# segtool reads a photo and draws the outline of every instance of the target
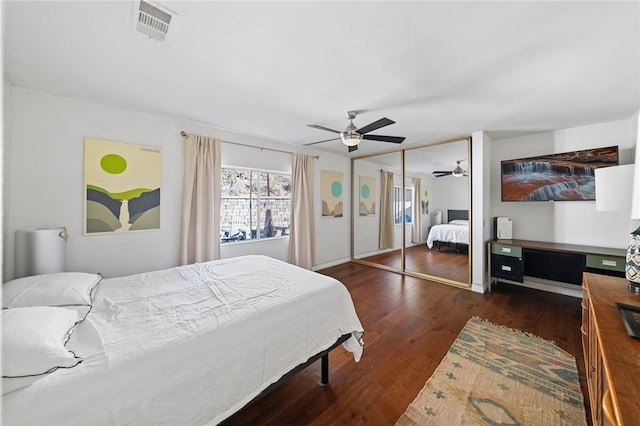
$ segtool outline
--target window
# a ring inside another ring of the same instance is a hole
[[[403,211],[405,216],[405,223],[411,223],[412,219],[412,204],[413,200],[411,188],[404,188],[404,200],[403,197],[403,192],[401,187],[394,187],[394,224],[402,224],[402,217]]]
[[[291,203],[291,178],[290,174],[275,173],[249,169],[237,169],[223,168],[221,183],[221,204],[220,213],[221,233],[220,237],[222,243],[278,237],[288,235],[290,219]]]

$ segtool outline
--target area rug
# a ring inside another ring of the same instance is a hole
[[[521,331],[510,329],[475,317],[469,320],[430,379],[395,425],[403,425],[586,425],[586,415],[574,357],[551,342]]]

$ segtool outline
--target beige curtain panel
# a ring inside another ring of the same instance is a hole
[[[421,178],[412,178],[413,186],[412,214],[412,241],[414,244],[418,244],[422,243],[422,224],[421,201]]]
[[[310,270],[315,263],[315,229],[313,197],[314,191],[314,180],[313,157],[300,154],[292,154],[292,200],[289,245],[289,262],[293,264]]]
[[[393,188],[394,178],[392,172],[381,170],[381,189],[380,200],[379,247],[380,249],[393,248],[394,242],[394,227],[393,204]]]
[[[221,192],[220,186],[221,172],[220,140],[198,135],[184,134],[184,163],[180,261],[181,265],[220,259],[220,228],[219,211]]]

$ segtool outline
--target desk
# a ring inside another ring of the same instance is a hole
[[[491,280],[499,279],[523,283],[525,275],[578,286],[582,285],[582,273],[590,272],[624,277],[626,250],[588,246],[521,240],[512,240],[494,239],[489,242],[489,250],[490,256],[489,269]]]
[[[594,425],[637,425],[640,420],[640,404],[637,400],[640,396],[640,341],[629,336],[613,302],[640,306],[640,295],[628,291],[628,280],[591,273],[584,273],[583,280],[582,322],[581,329],[589,398]]]

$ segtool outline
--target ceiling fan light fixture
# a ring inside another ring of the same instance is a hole
[[[349,132],[341,132],[340,135],[342,141],[344,145],[349,146],[353,146],[357,145],[361,142],[362,138],[362,135],[352,131],[347,131]]]

